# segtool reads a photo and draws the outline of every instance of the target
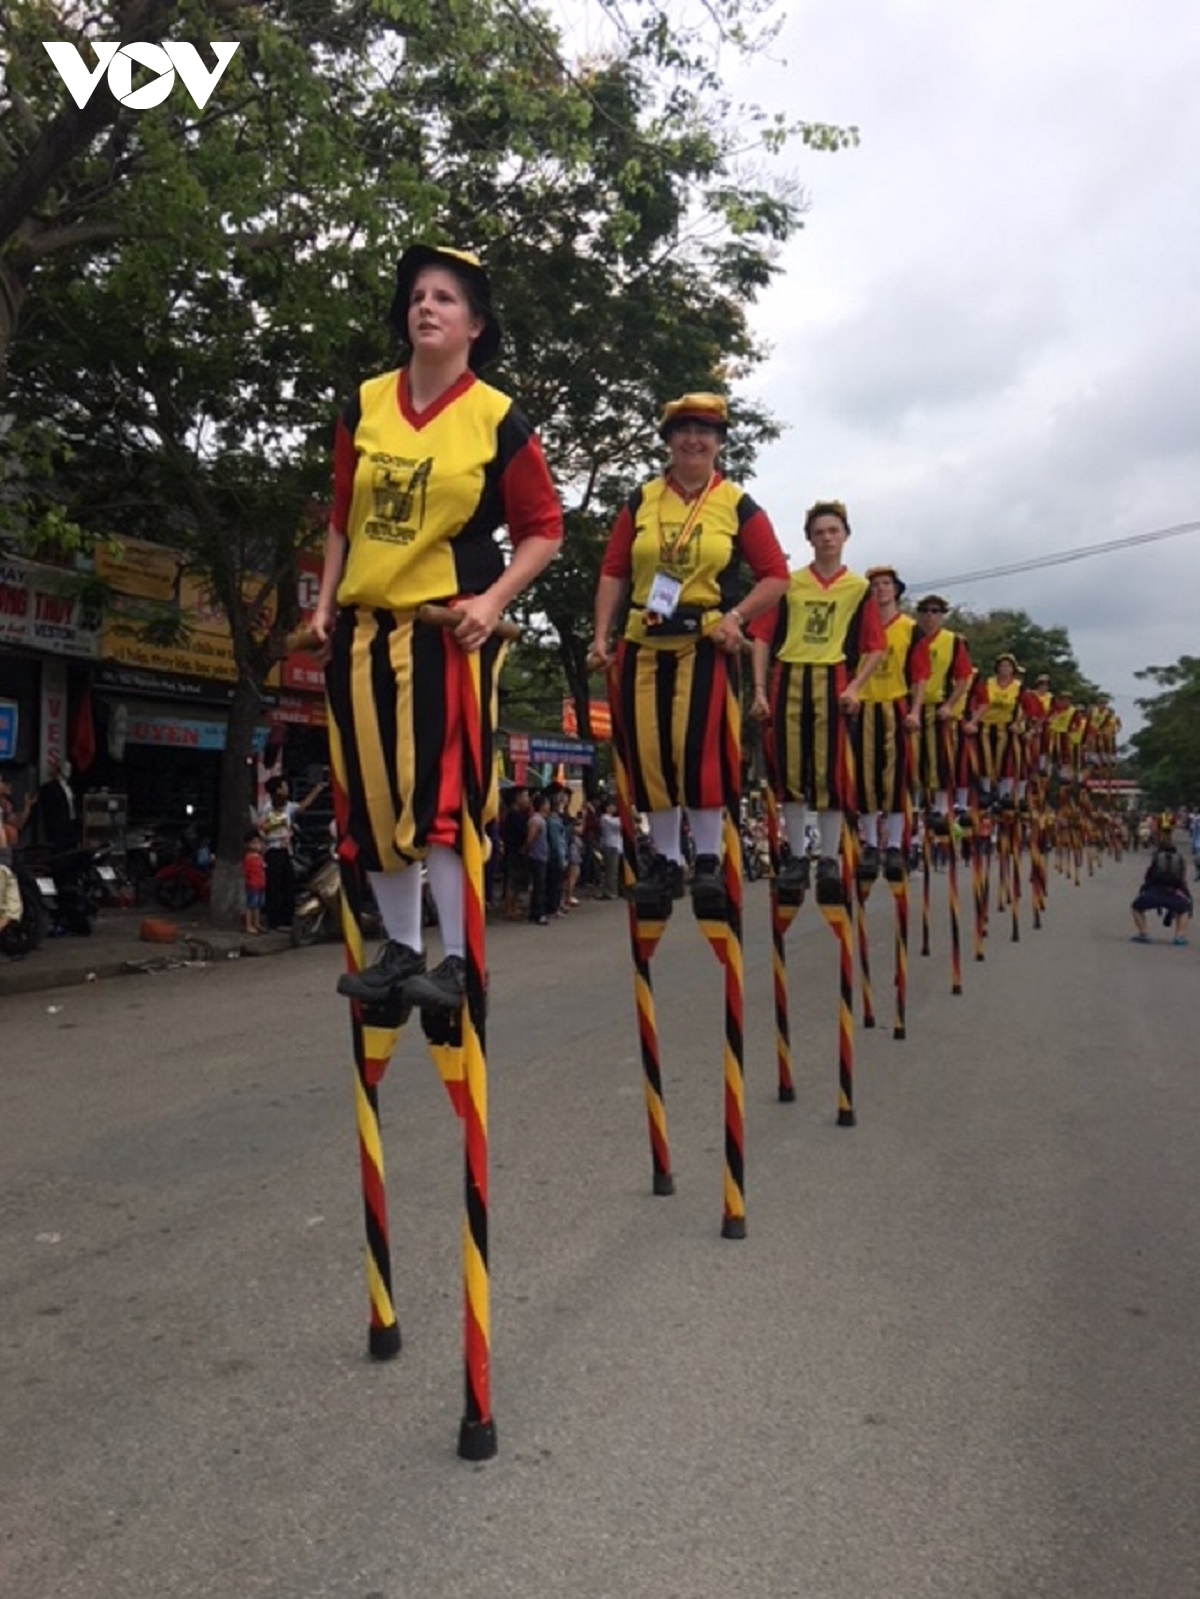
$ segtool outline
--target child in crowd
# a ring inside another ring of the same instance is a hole
[[[256,935],[263,932],[261,918],[265,901],[266,879],[266,868],[263,856],[264,844],[262,836],[257,828],[247,829],[244,840],[243,873],[245,892],[245,905],[243,913],[243,932]]]

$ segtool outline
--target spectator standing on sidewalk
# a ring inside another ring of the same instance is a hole
[[[549,855],[549,843],[547,827],[548,800],[544,793],[539,792],[531,797],[529,818],[524,847],[525,857],[529,867],[530,893],[528,921],[536,925],[547,925],[546,901],[547,870]]]
[[[599,819],[599,834],[603,863],[603,874],[601,898],[610,900],[618,897],[620,886],[620,868],[623,849],[622,830],[616,801],[611,799],[606,802]]]

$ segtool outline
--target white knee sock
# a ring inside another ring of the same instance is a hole
[[[818,814],[818,826],[821,854],[826,857],[837,857],[840,852],[840,847],[843,817],[841,811],[825,811]]]
[[[682,863],[682,854],[680,832],[681,826],[681,811],[679,807],[674,807],[668,810],[649,812],[648,817],[651,839],[657,853],[676,863]]]
[[[889,813],[887,817],[887,848],[902,848],[904,833],[904,813]]]
[[[430,846],[426,863],[431,894],[436,907],[445,955],[464,956],[465,950],[463,899],[463,864],[460,856],[452,849],[445,846]]]
[[[859,825],[861,837],[863,844],[870,847],[878,847],[878,817],[874,812],[860,817]]]
[[[707,808],[689,811],[689,821],[697,855],[706,855],[721,856],[722,814],[721,808]]]
[[[421,909],[421,874],[418,865],[409,865],[394,871],[384,872],[371,871],[367,874],[388,938],[419,953],[423,948]]]
[[[803,856],[807,849],[807,811],[804,803],[792,802],[784,802],[781,807],[783,814],[789,846],[795,856]]]

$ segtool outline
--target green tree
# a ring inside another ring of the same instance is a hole
[[[1150,808],[1200,807],[1200,658],[1184,655],[1170,667],[1149,666],[1135,674],[1138,679],[1154,685],[1158,693],[1135,702],[1145,717],[1144,725],[1130,737],[1138,776]]]
[[[1082,673],[1066,628],[1059,625],[1044,627],[1034,621],[1023,610],[1001,609],[980,613],[955,608],[948,617],[946,623],[966,640],[973,664],[986,675],[990,674],[996,655],[1006,650],[1014,654],[1030,685],[1042,672],[1049,675],[1053,691],[1081,704],[1094,703],[1101,690]]]
[[[41,37],[106,36],[104,14],[42,4],[20,29],[3,20],[11,62],[0,107],[0,258],[18,277],[21,315],[10,359],[12,424],[56,469],[24,471],[8,498],[9,516],[36,540],[65,529],[146,536],[182,549],[229,617],[239,672],[226,752],[217,891],[231,906],[243,816],[245,760],[268,666],[293,616],[296,545],[320,530],[309,511],[326,491],[331,420],[356,381],[390,362],[384,319],[398,245],[419,235],[478,245],[487,255],[508,320],[507,366],[496,373],[541,426],[566,496],[581,564],[566,563],[527,613],[532,633],[549,617],[573,692],[586,691],[581,624],[590,613],[596,551],[611,507],[653,447],[652,419],[663,396],[702,381],[731,384],[759,357],[744,324],[744,300],[770,278],[772,246],[798,224],[800,200],[748,182],[700,91],[713,85],[640,11],[623,55],[573,72],[545,19],[494,0],[389,0],[339,5],[300,0],[148,7],[148,0],[108,18],[121,37],[238,38],[242,45],[202,116],[182,96],[132,117],[99,89],[100,128],[64,110],[39,57]],[[852,136],[817,128],[801,130],[810,144],[834,147]],[[264,637],[258,618],[274,593],[275,636]],[[748,417],[747,441],[771,425]]]

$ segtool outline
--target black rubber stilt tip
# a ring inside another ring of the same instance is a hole
[[[876,1025],[876,1020],[874,1016],[871,1016],[863,1018],[862,1025],[864,1029],[874,1029]]]
[[[723,1220],[721,1230],[721,1237],[728,1239],[744,1239],[747,1235],[746,1220],[744,1216],[738,1217],[726,1216]]]
[[[778,1098],[781,1103],[793,1103],[796,1099],[796,1091],[794,1086],[781,1084],[778,1089]]]
[[[673,1175],[668,1172],[655,1172],[653,1176],[653,1193],[657,1196],[669,1196],[675,1194],[675,1185]]]
[[[954,984],[951,989],[952,996],[961,996],[963,992],[961,984]]]
[[[906,1028],[902,1025],[895,1025],[893,1029],[893,1039],[903,1041],[906,1039]]]
[[[843,1109],[838,1110],[837,1119],[837,1125],[840,1127],[852,1127],[856,1126],[856,1116],[853,1109]]]
[[[985,958],[984,954],[982,952],[978,952],[975,956],[976,962],[983,962]]]
[[[471,1461],[480,1462],[493,1458],[497,1452],[497,1436],[494,1420],[482,1421],[472,1421],[464,1418],[460,1426],[457,1454],[460,1458]]]
[[[380,1361],[394,1358],[400,1352],[402,1343],[401,1334],[398,1322],[386,1327],[373,1327],[369,1329],[368,1351],[371,1358]]]

